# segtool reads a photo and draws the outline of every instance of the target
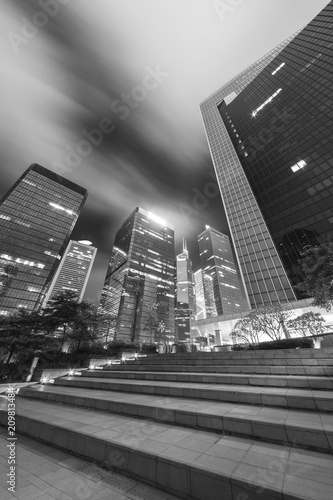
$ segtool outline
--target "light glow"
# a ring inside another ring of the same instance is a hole
[[[75,213],[71,210],[65,208],[60,205],[59,205],[55,203],[50,202],[49,205],[59,210],[64,211],[69,214],[72,215]]]
[[[280,64],[271,74],[274,75],[286,64],[284,62]]]
[[[166,225],[166,221],[163,219],[159,217],[151,212],[148,212],[148,218],[150,218],[150,219],[155,221],[164,226]]]
[[[295,172],[304,167],[305,165],[306,167],[306,162],[304,160],[300,160],[300,161],[292,166],[291,165],[291,169],[294,173]]]
[[[261,110],[275,98],[282,90],[280,87],[275,93],[271,95],[268,99],[255,110],[252,112],[252,116],[255,117],[260,110]]]

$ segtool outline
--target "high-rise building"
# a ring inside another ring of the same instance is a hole
[[[333,131],[333,113],[332,109],[333,95],[332,79],[333,73],[333,2],[331,1],[306,27],[278,46],[229,82],[202,103],[201,108],[204,124],[238,262],[251,308],[290,302],[303,297],[295,286],[300,279],[297,261],[306,247],[319,243],[330,236],[333,228]]]
[[[132,213],[117,232],[114,243],[100,302],[100,310],[116,317],[116,324],[110,326],[105,334],[107,338],[115,338],[139,342],[164,342],[175,341],[175,318],[174,314],[175,298],[175,276],[174,227],[152,213],[138,207]]]
[[[222,315],[232,314],[241,312],[248,308],[243,297],[242,288],[235,264],[228,236],[206,225],[206,228],[198,237],[201,268],[203,273],[203,279],[205,292],[207,317]]]
[[[201,269],[200,269],[194,273],[195,292],[196,304],[196,312],[195,312],[197,321],[198,320],[207,318],[206,312],[205,295],[204,291],[203,274]]]
[[[176,278],[177,276],[176,284],[176,332],[178,341],[185,341],[190,339],[191,329],[191,321],[195,314],[195,296],[194,277],[192,267],[192,262],[191,262],[185,241],[183,241],[183,252],[176,257]]]
[[[44,303],[46,304],[52,295],[68,290],[75,292],[78,295],[79,301],[82,301],[97,251],[97,248],[91,246],[91,242],[86,240],[78,241],[71,240],[68,245],[64,254],[62,257],[58,268],[47,292]]]
[[[21,308],[28,310],[34,310],[41,306],[43,300],[48,287],[57,269],[62,254],[66,247],[73,229],[87,196],[87,190],[68,180],[37,164],[32,164],[2,199],[0,203],[0,314],[7,315]]]
[[[214,283],[213,276],[209,275],[210,274],[203,273],[203,281],[204,291],[205,303],[206,317],[208,318],[212,318],[218,316],[217,308],[215,299],[214,290]]]

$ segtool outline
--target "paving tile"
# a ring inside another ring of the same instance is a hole
[[[286,475],[285,480],[283,486],[283,491],[284,499],[289,500],[294,500],[296,496],[296,498],[300,498],[310,500],[332,500],[332,489],[331,485],[324,484],[319,482],[310,480],[296,476]]]

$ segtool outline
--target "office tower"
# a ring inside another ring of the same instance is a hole
[[[247,307],[243,297],[240,280],[239,280],[228,236],[206,225],[206,228],[198,237],[201,267],[204,277],[203,277],[206,296],[206,301],[209,301],[209,306],[206,302],[207,317],[212,317],[215,311],[219,315],[224,315],[238,313],[244,311]]]
[[[114,316],[117,320],[115,325],[111,325],[105,333],[106,338],[115,338],[138,342],[164,342],[175,341],[175,319],[174,315],[175,285],[174,231],[172,226],[152,213],[138,207],[132,213],[117,232],[114,243],[100,302],[100,310]]]
[[[212,318],[218,316],[218,312],[215,299],[214,290],[214,285],[213,276],[208,275],[210,274],[203,273],[203,279],[204,291],[205,303],[206,317],[208,318]]]
[[[332,83],[333,43],[333,2],[330,2],[306,27],[271,51],[204,101],[201,105],[202,116],[238,262],[243,276],[247,294],[251,308],[290,302],[304,297],[294,286],[300,280],[297,262],[305,248],[321,242],[329,237],[333,228],[333,140]]]
[[[46,304],[52,295],[68,290],[73,291],[78,295],[80,301],[82,301],[97,251],[97,248],[91,246],[91,242],[85,240],[77,241],[71,240],[68,245],[64,254],[62,257],[58,268],[47,292],[44,303]]]
[[[176,275],[177,279],[176,292],[176,332],[178,341],[185,341],[190,339],[191,329],[191,319],[194,319],[195,309],[195,294],[194,279],[191,260],[190,259],[185,240],[183,240],[183,252],[176,257]]]
[[[206,312],[205,298],[203,278],[202,270],[200,269],[194,273],[195,292],[196,306],[195,315],[196,313],[196,320],[204,319],[207,317]]]
[[[0,314],[6,315],[14,312],[19,308],[33,310],[40,307],[48,287],[59,264],[60,256],[66,247],[73,229],[87,196],[87,191],[83,188],[43,167],[37,164],[32,164],[2,199],[0,203]]]

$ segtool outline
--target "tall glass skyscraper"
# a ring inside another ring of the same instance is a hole
[[[201,269],[200,269],[194,273],[195,292],[196,306],[196,320],[204,319],[207,317],[206,312],[206,308],[204,288],[203,278],[203,274]]]
[[[194,277],[192,267],[192,262],[191,262],[185,241],[183,241],[183,252],[176,257],[176,274],[177,278],[176,295],[176,328],[178,341],[185,341],[190,339],[191,329],[191,320],[194,316],[196,307],[195,302],[195,294]]]
[[[44,303],[46,304],[50,297],[55,294],[68,290],[75,292],[78,295],[79,301],[82,301],[97,251],[96,247],[91,246],[91,242],[83,240],[84,241],[79,241],[71,240],[68,245],[53,279],[47,292]]]
[[[19,308],[34,310],[41,306],[44,296],[58,266],[62,254],[66,247],[73,229],[87,196],[87,190],[68,180],[37,164],[32,164],[2,199],[0,203],[0,314],[5,315],[15,312]]]
[[[152,213],[138,207],[131,214],[118,231],[116,235],[100,301],[100,310],[109,313],[117,318],[115,326],[111,326],[105,334],[110,337],[139,342],[164,342],[175,341],[175,315],[174,311],[175,295],[175,276],[174,227]]]
[[[332,109],[333,97],[333,2],[330,2],[305,28],[281,44],[221,88],[200,105],[208,141],[238,261],[243,277],[250,305],[254,308],[266,305],[290,302],[303,297],[294,286],[301,279],[297,261],[307,246],[317,244],[329,237],[333,228],[333,113]]]
[[[198,237],[201,267],[204,278],[204,284],[206,300],[212,295],[210,302],[214,301],[216,314],[214,315],[224,315],[238,313],[243,311],[249,308],[245,302],[243,297],[241,284],[238,275],[233,256],[230,243],[228,236],[206,225],[206,228]],[[206,303],[207,317],[212,317],[212,311],[209,311]]]

